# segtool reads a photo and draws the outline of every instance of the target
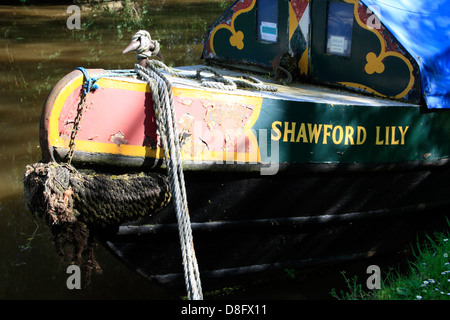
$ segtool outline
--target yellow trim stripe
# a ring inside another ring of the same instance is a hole
[[[246,153],[205,151],[198,156],[193,158],[189,155],[184,155],[183,160],[225,161],[260,161],[259,149],[256,137],[251,129],[256,122],[259,116],[263,99],[261,97],[243,96],[234,96],[234,100],[239,100],[240,103],[255,106],[250,118],[244,126],[244,132],[248,138],[251,145],[251,150],[257,155]],[[111,143],[103,143],[91,141],[76,140],[76,151],[92,153],[119,154],[126,156],[139,157],[148,157],[152,158],[163,159],[164,156],[161,148],[154,149],[149,147],[128,145],[119,145]],[[68,97],[83,84],[83,76],[80,75],[64,87],[58,95],[53,106],[49,120],[49,141],[51,146],[59,148],[64,148],[68,149],[68,141],[59,137],[59,116]],[[199,89],[189,89],[173,88],[174,96],[179,96],[197,99],[203,99],[213,101],[221,101],[225,102],[230,100],[230,95],[226,93],[211,92]],[[101,78],[96,82],[100,87],[121,89],[142,92],[150,92],[149,86],[145,83],[124,81],[116,78]]]

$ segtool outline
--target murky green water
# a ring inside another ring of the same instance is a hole
[[[134,54],[125,55],[121,53],[130,41],[132,35],[142,26],[151,32],[153,38],[160,40],[165,61],[169,65],[197,64],[201,62],[202,41],[207,26],[217,18],[230,2],[216,1],[157,1],[147,1],[148,6],[143,8],[136,5],[134,14],[146,12],[147,19],[138,23],[119,23],[120,11],[108,15],[108,19],[101,18],[98,11],[82,10],[80,30],[69,30],[65,22],[68,18],[67,5],[37,6],[0,6],[0,183],[0,298],[17,299],[130,298],[168,299],[173,297],[126,268],[104,249],[100,247],[97,254],[103,269],[103,275],[94,277],[91,287],[75,291],[68,290],[66,286],[66,272],[67,264],[61,261],[49,240],[49,230],[41,221],[33,219],[25,204],[22,181],[25,165],[40,161],[41,153],[39,145],[39,122],[42,106],[49,92],[59,79],[77,67],[114,69],[119,68],[133,68],[135,61]]]
[[[59,259],[49,239],[49,230],[41,221],[33,219],[25,204],[23,193],[22,178],[26,165],[39,161],[41,156],[38,137],[41,108],[49,92],[59,79],[77,67],[114,69],[134,67],[135,58],[133,54],[125,55],[121,54],[135,32],[142,27],[150,31],[154,39],[160,40],[166,64],[177,66],[201,63],[202,41],[207,27],[234,1],[166,0],[149,1],[146,8],[136,6],[131,13],[135,18],[144,13],[147,18],[134,23],[122,23],[118,17],[119,13],[111,13],[108,19],[101,18],[99,12],[86,9],[82,11],[80,30],[68,30],[66,22],[69,15],[66,11],[68,5],[38,6],[0,6],[0,216],[0,299],[176,299],[176,297],[131,271],[102,247],[97,249],[97,258],[103,269],[103,275],[94,276],[91,286],[78,290],[69,290],[66,285],[66,263]],[[289,277],[261,286],[240,289],[226,298],[299,299],[330,299],[329,290],[343,285],[344,281],[340,274],[340,268],[316,270],[306,278],[298,276],[294,279]],[[369,262],[350,266],[357,273],[364,273]]]

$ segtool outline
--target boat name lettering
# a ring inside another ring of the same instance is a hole
[[[368,131],[365,126],[346,126],[327,124],[299,123],[293,122],[273,121],[272,124],[272,140],[292,143],[333,144],[338,145],[342,144],[347,145],[362,145],[367,143]],[[406,136],[409,126],[375,126],[373,129],[375,139],[373,143],[376,145],[405,145],[406,141]]]

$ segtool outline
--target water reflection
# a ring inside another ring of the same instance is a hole
[[[133,68],[135,56],[120,54],[136,31],[132,24],[121,24],[117,13],[112,12],[107,18],[102,18],[98,10],[83,10],[81,16],[82,30],[69,30],[66,25],[67,6],[58,5],[44,6],[17,6],[0,6],[0,197],[0,298],[15,299],[63,299],[118,298],[171,299],[177,297],[160,289],[128,269],[100,246],[96,253],[103,270],[103,275],[94,277],[91,286],[82,290],[67,290],[67,264],[61,261],[49,240],[49,231],[41,221],[33,219],[24,202],[22,179],[26,165],[41,160],[41,151],[39,145],[39,124],[42,107],[49,92],[59,79],[77,67],[114,69],[119,68]],[[206,31],[206,26],[215,20],[232,1],[182,1],[157,0],[141,2],[147,4],[148,28],[154,38],[160,40],[167,65],[201,64],[202,38]]]

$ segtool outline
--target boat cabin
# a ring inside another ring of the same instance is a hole
[[[297,81],[335,86],[387,98],[420,104],[421,99],[420,70],[415,60],[378,18],[377,8],[368,7],[360,0],[238,0],[218,19],[209,28],[202,56],[208,63],[255,71],[262,71],[281,78],[292,78]]]

